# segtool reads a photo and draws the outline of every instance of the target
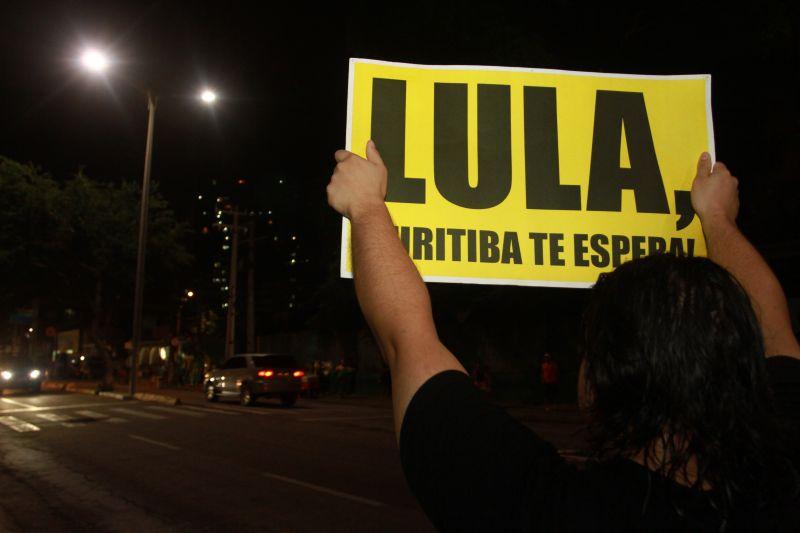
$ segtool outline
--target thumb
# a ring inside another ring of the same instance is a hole
[[[708,177],[711,173],[712,167],[711,158],[708,152],[703,152],[700,157],[697,166],[697,177]]]
[[[366,152],[367,160],[373,163],[376,163],[385,166],[381,157],[375,145],[374,141],[369,140],[366,147]]]

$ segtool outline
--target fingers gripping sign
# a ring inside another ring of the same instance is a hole
[[[691,195],[692,205],[703,223],[716,219],[731,223],[735,223],[739,208],[738,189],[738,181],[723,163],[717,162],[712,166],[711,158],[708,153],[703,153],[698,161],[697,172],[692,188]]]
[[[387,170],[373,141],[369,140],[366,147],[366,159],[346,150],[338,150],[334,155],[337,164],[332,175],[331,180],[327,188],[328,204],[342,215],[352,220],[362,212],[369,209],[382,206],[386,195],[387,181]]]

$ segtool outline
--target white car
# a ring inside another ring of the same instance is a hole
[[[255,353],[235,355],[224,362],[221,367],[205,374],[204,386],[207,401],[216,401],[221,397],[238,397],[241,404],[246,406],[251,405],[260,397],[279,398],[284,406],[290,406],[295,403],[301,391],[303,378],[305,373],[292,356],[284,354]]]

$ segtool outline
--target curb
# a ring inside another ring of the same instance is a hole
[[[42,383],[42,390],[46,391],[50,391],[63,392],[66,390],[66,384],[54,383],[48,382],[46,381]]]
[[[97,393],[100,396],[112,398],[120,400],[130,400],[131,396],[127,394],[118,393],[105,391],[101,391]]]
[[[91,388],[79,387],[72,383],[66,385],[64,390],[68,392],[72,392],[82,394],[97,395],[97,389]]]
[[[145,393],[135,393],[133,397],[137,400],[154,402],[161,403],[174,406],[182,404],[180,398],[169,396],[157,394]]]

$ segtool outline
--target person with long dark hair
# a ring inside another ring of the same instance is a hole
[[[580,470],[566,462],[550,444],[492,404],[474,388],[460,361],[438,340],[427,290],[397,235],[384,202],[387,172],[375,145],[369,141],[365,159],[344,150],[336,152],[337,165],[327,189],[329,205],[351,220],[355,288],[362,309],[392,372],[395,423],[402,463],[409,485],[433,524],[444,531],[800,531],[800,504],[796,429],[800,416],[800,347],[792,330],[785,295],[770,268],[737,228],[738,182],[721,162],[712,166],[708,153],[700,157],[691,197],[706,238],[709,259],[658,255],[628,262],[597,280],[585,315],[584,352],[579,385],[581,404],[590,414],[596,458]]]

